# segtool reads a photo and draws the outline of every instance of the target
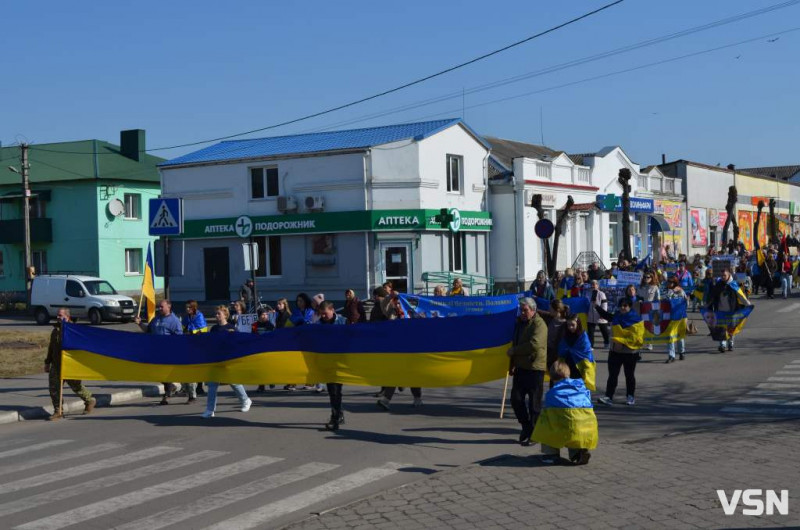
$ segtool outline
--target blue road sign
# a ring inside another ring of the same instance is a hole
[[[172,236],[181,235],[183,231],[183,218],[182,199],[178,198],[159,198],[149,200],[149,234],[152,236]]]

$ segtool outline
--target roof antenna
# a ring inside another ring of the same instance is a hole
[[[543,129],[543,108],[540,104],[540,127],[541,145],[544,146],[545,144]]]

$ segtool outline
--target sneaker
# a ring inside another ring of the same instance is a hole
[[[214,411],[206,410],[200,415],[204,418],[212,418],[215,416],[215,412]]]
[[[390,410],[390,401],[384,397],[382,398],[381,398],[377,401],[377,405],[387,411]]]
[[[284,390],[291,391],[296,391],[296,386],[294,385],[286,385],[285,387],[284,385]]]
[[[727,348],[727,351],[733,351],[734,347],[733,345],[729,344]]]
[[[725,350],[724,346],[719,346],[718,351],[720,353],[724,353],[725,351]]]
[[[635,404],[635,400],[634,396],[630,395],[628,395],[627,398],[626,403],[628,406],[632,406]]]
[[[96,398],[92,397],[90,400],[85,403],[85,406],[83,414],[87,415],[92,413],[92,412],[96,406],[97,403]]]
[[[671,363],[675,361],[675,358],[673,357],[668,357],[666,361],[665,360],[665,364],[667,364]]]
[[[613,406],[613,402],[612,399],[606,396],[602,396],[597,399],[597,402],[603,404],[607,406]]]
[[[423,406],[423,402],[421,398],[414,398],[413,405],[413,407],[418,408]]]
[[[248,412],[251,407],[252,403],[252,399],[247,398],[245,402],[242,405],[240,411],[243,412]]]
[[[160,405],[167,405],[169,404],[168,399],[166,395],[164,395],[161,400],[159,404]]]

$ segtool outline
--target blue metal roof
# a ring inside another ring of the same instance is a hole
[[[207,163],[244,159],[355,149],[362,149],[407,139],[421,140],[456,124],[460,123],[465,127],[482,143],[489,149],[487,144],[458,118],[348,130],[252,139],[224,141],[200,150],[161,163],[159,167],[166,167],[186,164]]]

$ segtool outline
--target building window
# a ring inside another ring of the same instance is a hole
[[[0,277],[4,277],[4,258],[3,253],[4,252],[0,251]]]
[[[451,272],[464,272],[463,265],[464,233],[451,233],[449,239],[449,268]]]
[[[452,155],[447,155],[447,192],[460,193],[461,191],[463,157]]]
[[[537,177],[542,178],[549,180],[551,179],[551,168],[549,164],[536,164],[536,173]]]
[[[41,200],[37,197],[32,197],[29,201],[29,208],[30,218],[46,218],[46,201]],[[23,210],[24,212],[24,205]]]
[[[256,271],[256,277],[273,277],[282,275],[282,263],[281,240],[280,236],[259,236],[252,239],[258,246],[259,266]]]
[[[134,194],[124,193],[125,219],[132,220],[141,220],[141,194]]]
[[[130,249],[125,249],[125,274],[132,275],[142,275],[142,250],[137,248],[132,248]]]
[[[42,250],[37,251],[32,251],[32,260],[31,264],[34,268],[35,274],[42,274],[47,273],[47,260],[46,251]]]
[[[250,168],[251,184],[251,199],[262,199],[268,197],[277,197],[279,193],[278,167],[264,167],[260,168]]]

